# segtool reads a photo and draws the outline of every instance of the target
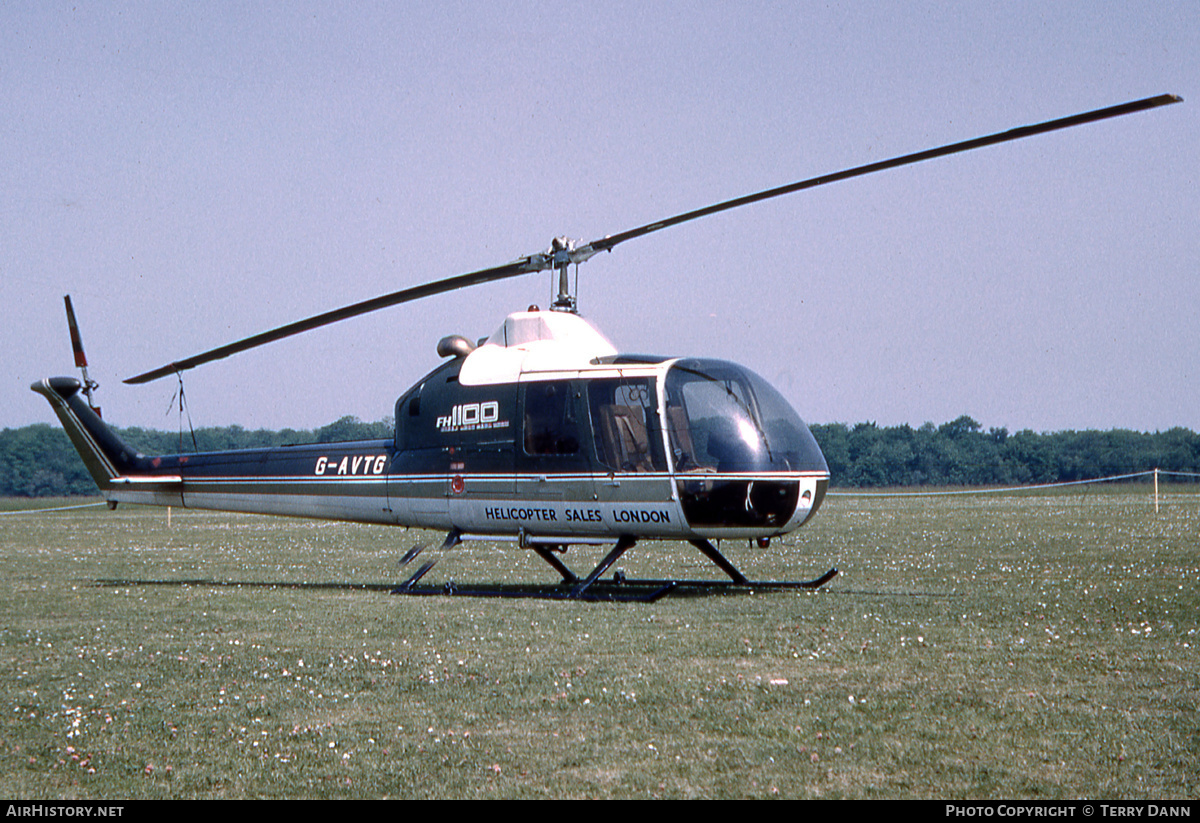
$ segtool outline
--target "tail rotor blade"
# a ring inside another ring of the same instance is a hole
[[[87,363],[81,336],[78,326],[71,299],[69,295],[64,295],[65,304],[68,323],[76,367],[86,369]]]
[[[95,404],[92,391],[99,385],[90,379],[88,373],[88,364],[70,295],[64,295],[64,300],[75,363],[76,367],[80,369],[83,377],[83,391],[88,400],[88,404],[97,415],[101,414],[100,407]]]

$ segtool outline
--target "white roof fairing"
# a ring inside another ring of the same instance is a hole
[[[557,371],[581,369],[591,365],[598,358],[614,356],[618,352],[609,340],[585,319],[573,313],[547,311],[530,311],[511,314],[485,342],[467,356],[459,373],[459,382],[463,385],[482,385],[516,382],[523,373],[538,371]]]

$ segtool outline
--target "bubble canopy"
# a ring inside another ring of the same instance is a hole
[[[750,370],[730,362],[705,359],[683,359],[672,364],[665,379],[665,404],[670,449],[676,471],[702,470],[724,472],[828,472],[827,464],[809,429],[787,401],[765,380]]]

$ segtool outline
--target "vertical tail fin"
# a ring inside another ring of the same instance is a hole
[[[89,472],[102,492],[108,492],[113,486],[112,479],[137,473],[146,461],[122,441],[100,418],[97,412],[79,395],[84,386],[78,379],[69,377],[55,377],[41,380],[31,385],[32,390],[46,397],[60,420],[69,438],[81,456]]]

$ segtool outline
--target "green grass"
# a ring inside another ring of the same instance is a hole
[[[1110,490],[992,497],[890,498],[833,497],[808,527],[765,550],[727,543],[721,548],[752,578],[809,578],[834,565],[843,571],[824,591],[671,597],[650,605],[393,597],[380,591],[284,584],[399,582],[398,559],[418,538],[437,544],[440,536],[361,526],[191,512],[119,508],[0,516],[0,796],[23,798],[464,797],[1195,798],[1199,793],[1200,496],[1169,492],[1158,515],[1144,486]],[[463,582],[556,580],[541,560],[508,544],[472,544],[449,551],[429,577]],[[621,560],[630,575],[720,576],[688,545],[641,544]],[[567,559],[583,570],[602,552],[572,550]]]

